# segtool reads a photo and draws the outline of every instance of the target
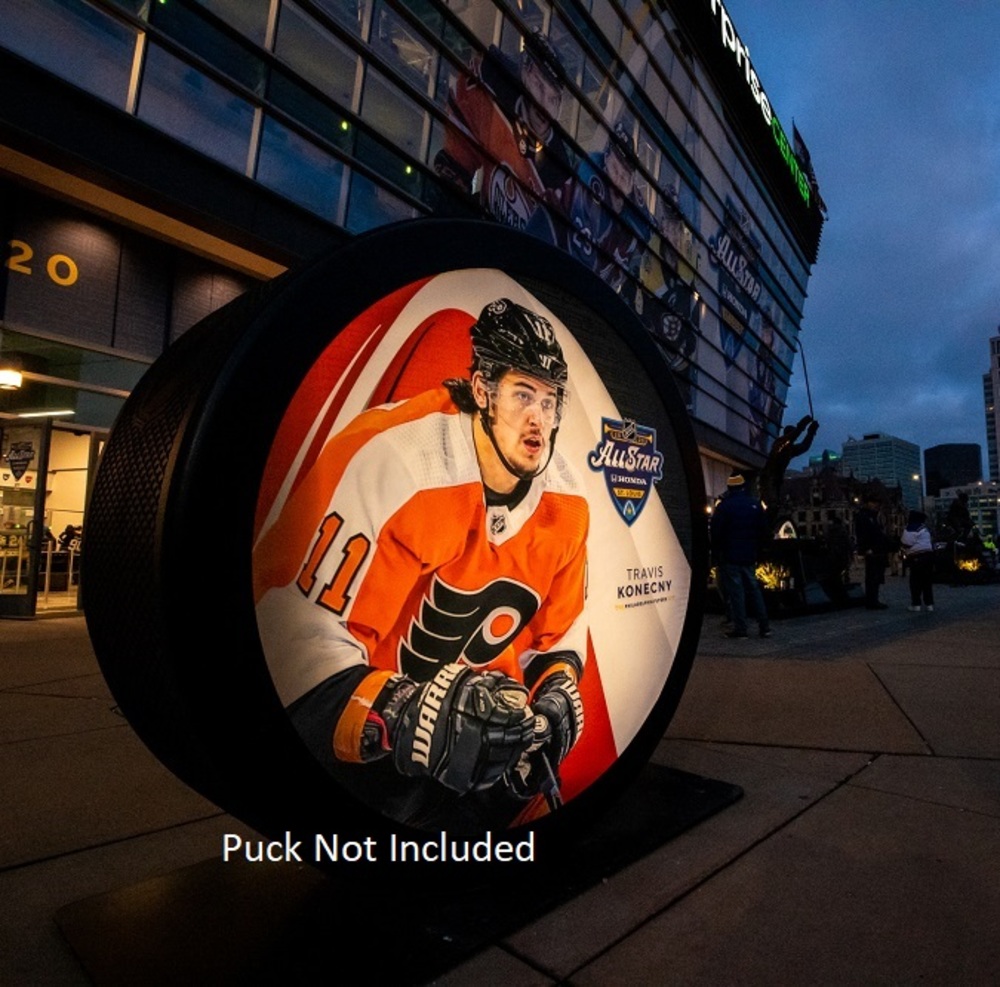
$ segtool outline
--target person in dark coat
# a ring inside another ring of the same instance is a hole
[[[872,610],[887,609],[887,604],[879,600],[879,587],[884,581],[884,574],[888,559],[888,541],[879,514],[879,500],[875,497],[869,494],[864,505],[855,515],[855,539],[858,554],[865,558],[865,608]]]
[[[835,602],[842,603],[847,599],[847,582],[853,552],[850,536],[841,518],[835,517],[831,522],[826,536],[829,565],[829,573],[826,585],[828,593]]]
[[[720,568],[720,574],[731,609],[733,628],[725,634],[728,638],[748,638],[747,599],[758,622],[760,637],[768,637],[772,634],[762,592],[755,573],[760,545],[771,532],[762,503],[749,492],[744,475],[736,472],[727,481],[728,489],[714,513],[711,527],[712,549]]]

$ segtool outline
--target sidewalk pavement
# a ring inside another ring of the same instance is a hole
[[[717,616],[707,615],[697,659],[679,708],[653,759],[660,764],[742,786],[744,798],[448,973],[437,982],[452,987],[501,981],[514,987],[548,984],[1000,984],[1000,586],[936,587],[936,612],[910,614],[904,580],[890,577],[882,595],[892,606],[881,613],[855,609],[777,621],[770,639],[726,640]],[[76,985],[90,982],[52,918],[62,906],[218,857],[222,833],[248,829],[185,787],[149,754],[120,716],[97,668],[81,617],[0,624],[0,984]]]

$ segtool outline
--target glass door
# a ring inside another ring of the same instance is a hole
[[[0,616],[27,617],[34,615],[38,589],[38,580],[43,544],[47,542],[45,519],[45,485],[51,421],[36,424],[0,423]]]
[[[71,429],[55,423],[50,438],[45,490],[44,514],[45,528],[42,538],[35,612],[78,609],[85,509],[98,454],[105,435],[81,429]]]

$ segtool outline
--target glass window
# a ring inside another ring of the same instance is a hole
[[[508,6],[519,19],[505,17],[503,21],[500,47],[507,54],[517,56],[523,46],[521,40],[522,35],[537,32],[549,38],[548,26],[550,21],[550,9],[547,4],[541,5],[529,0],[519,3],[509,3]],[[524,27],[520,26],[523,21]]]
[[[259,182],[316,214],[334,222],[340,222],[339,208],[341,187],[345,169],[343,163],[302,136],[280,124],[272,118],[264,118],[256,177]]]
[[[406,219],[414,218],[419,214],[415,208],[360,174],[356,173],[352,176],[346,228],[352,233],[360,233],[373,228]]]
[[[505,16],[502,21],[501,36],[499,47],[502,52],[510,58],[517,62],[520,58],[523,46],[521,29],[515,22]]]
[[[603,146],[604,136],[604,129],[598,120],[585,105],[580,105],[576,133],[577,142],[584,152],[588,153]]]
[[[536,30],[546,33],[551,13],[551,7],[549,3],[537,0],[505,0],[503,5],[521,19],[529,30]]]
[[[585,61],[585,56],[581,47],[575,36],[568,29],[563,19],[557,15],[553,18],[550,34],[550,40],[558,52],[563,63],[567,78],[571,82],[579,85],[582,81]]]
[[[81,346],[78,339],[65,343],[5,329],[4,334],[4,347],[6,352],[17,352],[30,358],[32,365],[44,368],[44,373],[48,376],[59,379],[97,387],[132,390],[149,366],[148,362],[114,354],[106,350],[88,349]]]
[[[352,110],[355,106],[354,93],[357,76],[358,56],[354,51],[328,31],[321,27],[293,4],[287,2],[281,7],[274,52],[302,77],[337,102],[341,106]]]
[[[350,154],[353,144],[353,137],[356,129],[343,111],[327,103],[280,70],[273,69],[270,76],[268,98],[272,105],[284,111],[296,121],[309,128],[322,138]]]
[[[400,150],[417,159],[422,158],[422,148],[427,115],[416,103],[401,92],[397,85],[369,66],[367,70],[360,116],[376,130],[391,140]]]
[[[149,0],[111,0],[118,6],[128,11],[141,19],[145,19],[148,15],[148,10]]]
[[[254,110],[249,103],[179,59],[152,44],[148,48],[138,107],[138,117],[233,169],[243,172],[246,166]]]
[[[423,174],[397,154],[395,148],[362,131],[357,134],[355,145],[355,155],[358,160],[399,188],[412,192],[414,196],[419,197]]]
[[[456,61],[463,65],[467,65],[476,50],[475,46],[469,41],[466,35],[450,24],[445,23],[441,38],[441,51],[450,52]]]
[[[271,0],[197,0],[200,4],[249,39],[259,45],[263,45],[265,41]]]
[[[327,14],[341,26],[345,28],[357,37],[363,38],[365,21],[368,5],[367,0],[314,0],[314,5]]]
[[[444,23],[444,18],[439,4],[434,0],[397,0],[398,4],[409,11],[415,20],[419,23],[429,32],[436,37],[440,36]]]
[[[653,26],[647,23],[651,16],[647,0],[624,0],[622,5],[626,15],[634,24],[645,32],[652,32]]]
[[[403,18],[382,1],[376,8],[371,41],[373,47],[388,63],[421,92],[430,94],[436,70],[436,51]]]
[[[495,42],[497,32],[499,12],[493,4],[487,0],[445,0],[446,4],[471,31],[484,48]]]
[[[650,65],[646,74],[644,89],[649,105],[653,107],[660,117],[666,117],[669,96],[667,88],[658,72]]]
[[[0,36],[1,45],[71,83],[119,107],[126,105],[136,42],[136,31],[80,0],[4,0]]]
[[[612,49],[617,50],[620,45],[622,37],[622,22],[617,12],[607,0],[593,0],[591,11],[593,17],[598,27],[605,37]]]
[[[461,71],[445,58],[440,59],[434,97],[437,104],[443,108],[447,105],[452,88],[453,82],[459,75]]]
[[[215,69],[255,92],[262,92],[265,74],[262,61],[245,45],[212,24],[199,12],[177,3],[162,4],[154,3],[150,10],[150,22],[172,38],[189,51],[199,56]]]

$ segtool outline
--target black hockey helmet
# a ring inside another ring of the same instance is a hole
[[[552,324],[544,317],[506,298],[499,298],[486,305],[470,331],[473,353],[472,373],[480,372],[491,385],[497,385],[505,372],[518,371],[549,384],[557,391],[557,407],[554,425],[549,434],[549,454],[545,462],[538,470],[527,474],[511,465],[501,451],[494,433],[489,406],[480,408],[480,417],[483,427],[504,467],[513,475],[527,481],[544,472],[552,458],[566,394],[568,368]]]
[[[529,34],[524,37],[523,60],[529,60],[537,66],[551,83],[562,88],[565,84],[565,69],[558,51],[549,39],[536,28]]]
[[[556,389],[560,402],[564,396],[568,374],[567,365],[551,324],[546,318],[506,298],[500,298],[486,305],[470,331],[473,354],[472,370],[481,372],[488,381],[496,383],[508,370],[516,370],[548,383]]]

